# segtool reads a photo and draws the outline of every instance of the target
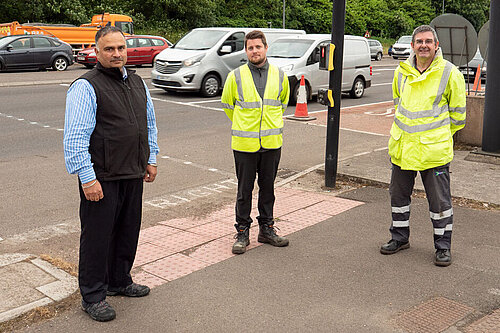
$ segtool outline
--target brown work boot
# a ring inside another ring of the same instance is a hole
[[[250,244],[249,237],[249,227],[236,224],[235,223],[235,227],[237,231],[237,233],[234,237],[237,241],[233,244],[232,251],[233,254],[242,254],[246,252],[246,247]]]
[[[271,244],[273,246],[279,247],[283,247],[289,245],[289,241],[287,238],[283,237],[277,235],[275,229],[278,229],[273,226],[273,223],[269,223],[265,224],[261,224],[259,225],[259,229],[258,242]]]

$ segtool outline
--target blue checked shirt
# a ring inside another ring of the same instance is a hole
[[[64,132],[64,155],[66,168],[69,173],[78,175],[82,183],[86,183],[96,179],[89,151],[90,138],[96,124],[96,120],[97,100],[93,86],[86,79],[79,79],[72,84],[67,93]],[[159,148],[157,142],[157,129],[154,108],[149,91],[144,83],[147,97],[147,117],[148,139],[150,150],[149,164],[156,164],[156,156],[159,152]],[[123,78],[127,79],[127,73],[125,67],[123,67]]]

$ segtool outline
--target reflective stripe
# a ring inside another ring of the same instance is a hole
[[[402,72],[398,72],[398,91],[401,96],[401,84],[402,76],[403,76]]]
[[[281,104],[282,108],[285,109],[287,108],[287,104]]]
[[[394,121],[399,128],[404,131],[408,133],[415,133],[422,132],[434,129],[450,124],[450,118],[446,118],[442,120],[436,122],[428,123],[430,124],[425,124],[410,126],[403,123],[398,119],[394,117]]]
[[[453,66],[450,62],[446,61],[445,65],[440,82],[437,93],[436,97],[433,104],[433,109],[438,106],[438,105],[441,100],[446,88]]]
[[[247,102],[236,100],[235,103],[237,105],[244,109],[256,108],[260,109],[261,107],[261,106],[260,102]]]
[[[453,107],[455,108],[449,107],[449,112],[454,112],[462,114],[466,112],[466,107]]]
[[[392,213],[405,213],[410,211],[410,205],[406,205],[408,206],[396,207],[392,207]]]
[[[444,235],[445,231],[452,231],[452,224],[447,224],[445,228],[434,228],[434,234],[437,235]]]
[[[280,69],[279,70],[279,90],[278,94],[277,99],[280,100],[280,97],[282,93],[283,89],[284,72]]]
[[[240,67],[238,67],[234,72],[236,84],[238,92],[238,96],[240,101],[244,101],[243,95],[243,91],[241,81],[241,76]]]
[[[223,108],[231,109],[234,110],[234,105],[233,105],[226,103],[222,103]]]
[[[283,128],[275,128],[277,129],[273,129],[263,130],[261,131],[261,135],[262,137],[266,136],[275,135],[279,135],[283,133]]]
[[[393,103],[396,107],[399,103],[399,98],[394,98],[393,101]]]
[[[431,219],[435,220],[439,220],[442,219],[447,218],[453,215],[453,208],[451,208],[447,210],[439,213],[430,212],[430,215]]]
[[[409,220],[405,220],[407,221],[393,221],[392,223],[393,227],[409,227]]]
[[[247,138],[259,138],[259,133],[257,132],[244,131],[236,130],[231,130],[232,136]]]
[[[442,107],[436,106],[431,110],[415,111],[410,111],[405,108],[401,105],[398,108],[398,112],[404,116],[409,119],[415,120],[416,119],[430,117],[437,117],[443,113],[448,112],[448,105],[443,105]]]
[[[453,125],[458,126],[465,125],[466,123],[466,121],[464,120],[456,120],[452,118],[451,119],[451,123],[452,121]]]
[[[263,102],[264,105],[275,106],[281,106],[282,104],[280,100],[270,99],[264,99]]]

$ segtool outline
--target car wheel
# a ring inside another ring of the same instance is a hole
[[[362,97],[364,93],[365,87],[364,81],[360,78],[356,78],[353,84],[352,88],[349,93],[351,97],[357,99]]]
[[[378,52],[376,56],[376,61],[381,61],[382,59],[382,53],[380,52]]]
[[[59,71],[64,71],[67,69],[68,65],[69,64],[67,59],[63,57],[57,57],[54,61],[52,66],[54,70]]]
[[[89,69],[95,68],[93,67],[96,65],[93,64],[84,64],[85,67]]]
[[[294,87],[289,99],[289,105],[296,105],[298,99],[298,95],[300,86],[300,81],[298,81]],[[310,94],[310,88],[308,84],[305,84],[306,92],[306,100],[309,100]]]
[[[212,74],[207,74],[202,81],[201,87],[200,91],[203,96],[208,97],[215,97],[218,93],[220,89],[221,84],[219,79],[216,75]]]

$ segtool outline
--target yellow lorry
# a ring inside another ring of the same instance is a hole
[[[92,16],[92,22],[78,26],[66,24],[57,24],[29,23],[21,24],[16,21],[9,23],[0,24],[0,37],[9,35],[30,34],[41,34],[55,37],[69,44],[76,50],[91,46],[94,44],[95,35],[98,30],[106,25],[110,25],[118,27],[126,34],[133,34],[133,25],[132,18],[126,15],[105,13]]]

